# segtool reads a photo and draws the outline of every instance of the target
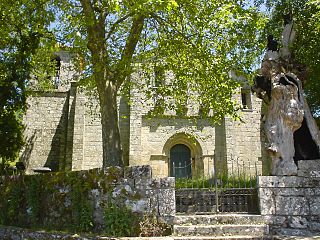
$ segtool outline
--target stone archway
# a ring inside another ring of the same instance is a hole
[[[186,134],[188,133],[180,132],[182,133],[177,133],[172,136],[168,139],[164,145],[163,149],[163,153],[166,157],[168,160],[168,168],[169,176],[173,176],[172,162],[170,158],[171,158],[171,151],[175,146],[180,145],[181,148],[181,145],[186,146],[183,148],[187,148],[190,150],[190,154],[191,174],[187,177],[192,177],[203,174],[204,164],[203,165],[202,153],[202,149],[200,145],[198,140],[193,136],[190,134]],[[184,165],[188,165],[188,162],[187,164]]]

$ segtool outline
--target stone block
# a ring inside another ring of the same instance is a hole
[[[274,215],[273,216],[269,216],[269,224],[270,224],[283,227],[287,227],[288,223],[287,217],[282,216],[278,216]]]
[[[314,188],[313,187],[314,195],[318,196],[316,195],[320,196],[320,187],[318,188]]]
[[[308,222],[306,218],[304,217],[296,216],[292,216],[294,217],[289,218],[289,225],[291,228],[298,229],[304,229],[308,228]]]
[[[150,203],[149,199],[131,200],[127,199],[125,202],[126,206],[127,206],[134,212],[141,213],[145,213],[150,211]]]
[[[175,190],[176,189],[159,189],[159,191],[157,193],[158,209],[160,217],[161,216],[171,215],[174,216],[176,211],[175,191]]]
[[[164,177],[166,178],[161,178],[160,181],[160,188],[173,188],[174,190],[175,186],[175,178],[173,177]]]
[[[298,161],[298,176],[310,177],[315,178],[320,178],[320,159],[316,160],[304,160]]]
[[[320,215],[320,197],[318,196],[319,197],[314,197],[310,198],[310,214],[313,215]]]
[[[275,207],[274,196],[272,190],[269,188],[259,188],[260,209],[261,215],[271,215],[275,214]]]
[[[125,167],[124,173],[124,177],[127,178],[132,178],[136,179],[140,178],[147,179],[151,179],[152,175],[152,170],[151,166],[147,165],[143,165],[141,166],[133,166]]]
[[[104,171],[105,177],[109,180],[110,180],[114,183],[118,182],[119,181],[123,178],[123,169],[120,167],[107,167]]]
[[[145,193],[147,189],[150,189],[152,184],[152,181],[154,180],[150,179],[149,179],[138,178],[134,179],[134,187],[139,191],[142,193]]]
[[[280,215],[285,215],[283,216],[292,215],[305,216],[310,214],[310,211],[308,202],[306,198],[304,197],[299,197],[295,196],[293,197],[277,196],[275,197],[275,201],[276,209],[275,214]]]
[[[311,171],[310,172],[310,177],[315,178],[320,178],[320,171],[318,170],[313,170]]]
[[[319,234],[320,230],[320,222],[309,222],[309,228],[311,231],[318,232]]]
[[[273,233],[274,235],[278,235],[291,236],[291,237],[296,236],[302,236],[304,237],[313,236],[313,233],[310,231],[305,229],[301,229],[283,228],[277,228],[279,229],[274,229]],[[290,238],[293,239],[295,238]]]
[[[276,196],[302,196],[302,197],[306,195],[306,189],[302,188],[274,188],[273,191]]]
[[[257,178],[258,182],[258,187],[267,188],[265,187],[274,188],[298,188],[313,187],[320,186],[320,179],[312,179],[303,177],[295,176],[260,176]]]

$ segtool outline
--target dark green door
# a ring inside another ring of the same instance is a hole
[[[177,178],[188,178],[192,176],[191,171],[191,152],[189,148],[185,145],[181,144],[177,144],[172,147],[170,151],[170,175]]]

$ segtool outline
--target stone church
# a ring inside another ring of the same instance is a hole
[[[235,121],[226,116],[219,124],[213,124],[207,119],[187,116],[194,116],[193,109],[188,109],[186,116],[182,117],[176,117],[174,112],[169,112],[160,117],[148,118],[148,113],[153,106],[143,104],[143,94],[137,89],[130,90],[130,105],[128,99],[124,97],[119,97],[119,123],[125,165],[151,165],[154,176],[161,177],[171,176],[186,177],[193,177],[199,175],[211,175],[217,164],[227,170],[233,168],[234,161],[245,163],[249,162],[255,165],[258,172],[264,171],[264,164],[262,160],[264,156],[264,142],[260,130],[261,106],[261,100],[252,95],[248,84],[244,83],[233,96],[242,107],[240,114],[242,121]],[[70,55],[65,51],[59,51],[56,56],[59,68],[52,80],[56,89],[49,91],[32,90],[28,100],[28,109],[24,117],[26,145],[21,154],[21,159],[26,166],[26,172],[31,175],[38,169],[46,168],[55,171],[82,170],[102,167],[102,134],[97,101],[95,97],[86,93],[77,83],[77,74],[73,69]],[[134,73],[131,78],[140,78],[139,73]]]

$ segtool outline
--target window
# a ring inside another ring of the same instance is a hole
[[[54,66],[55,75],[53,76],[53,80],[55,88],[57,89],[60,84],[60,74],[61,62],[61,58],[59,56],[55,56],[52,60],[53,68]]]

